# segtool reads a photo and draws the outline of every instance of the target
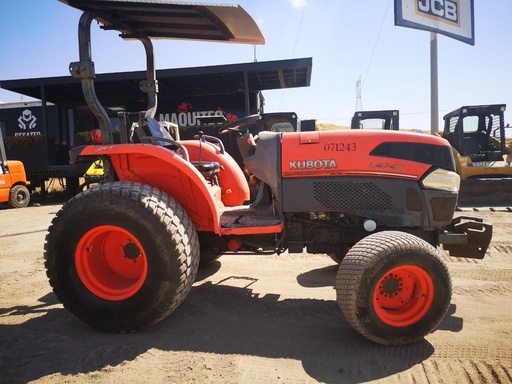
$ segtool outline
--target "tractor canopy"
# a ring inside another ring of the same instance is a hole
[[[264,44],[264,38],[252,17],[240,5],[212,4],[183,2],[144,0],[59,0],[70,6],[86,12],[93,12],[96,20],[103,24],[102,28],[106,30],[118,30],[123,38],[127,39],[145,36],[152,38],[179,39],[254,44]]]

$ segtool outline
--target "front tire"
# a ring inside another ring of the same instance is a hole
[[[12,208],[22,208],[27,207],[30,201],[30,193],[27,187],[21,184],[19,184],[12,187],[10,191],[8,205]]]
[[[53,220],[46,238],[45,251],[45,265],[49,279],[55,293],[64,306],[80,319],[90,325],[103,330],[114,332],[129,332],[152,326],[172,313],[186,297],[196,277],[199,261],[199,244],[193,223],[183,209],[174,199],[157,189],[144,184],[124,182],[103,183],[80,194],[64,205]]]
[[[404,232],[386,231],[370,235],[359,242],[350,250],[340,265],[336,280],[337,301],[345,317],[360,334],[373,342],[384,345],[400,345],[409,344],[420,340],[435,329],[445,316],[451,300],[452,286],[451,278],[446,264],[436,249],[422,239]]]

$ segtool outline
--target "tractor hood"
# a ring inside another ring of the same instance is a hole
[[[282,175],[286,178],[295,177],[342,176],[359,175],[404,178],[402,179],[418,180],[433,166],[451,171],[455,171],[454,161],[449,144],[446,140],[433,136],[391,131],[371,131],[352,130],[350,131],[324,131],[289,133],[282,136]]]

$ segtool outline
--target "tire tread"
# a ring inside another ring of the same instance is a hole
[[[56,215],[48,230],[44,250],[45,268],[50,284],[60,301],[74,313],[74,307],[77,303],[68,303],[65,294],[66,287],[59,281],[59,277],[55,270],[56,261],[54,254],[55,247],[58,246],[60,234],[68,219],[73,212],[88,202],[93,195],[100,196],[107,201],[122,198],[127,199],[140,206],[153,217],[158,219],[170,236],[174,239],[175,247],[178,252],[179,282],[174,295],[165,303],[165,307],[153,311],[152,316],[148,316],[129,328],[118,328],[117,323],[93,324],[93,326],[112,332],[125,332],[136,331],[154,325],[170,315],[184,300],[192,287],[198,270],[199,260],[199,243],[193,222],[180,204],[176,200],[157,188],[144,184],[132,182],[109,182],[86,190],[68,201]],[[157,239],[164,246],[170,246],[169,239]],[[78,317],[87,322],[87,320],[75,313]]]

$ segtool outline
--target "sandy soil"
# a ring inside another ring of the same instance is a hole
[[[43,263],[43,245],[47,227],[60,206],[56,204],[18,210],[0,209],[0,382],[76,383],[80,382],[123,383],[161,382],[170,383],[344,383],[369,382],[404,383],[511,383],[512,378],[512,239],[510,235],[512,212],[468,212],[494,224],[493,241],[484,261],[448,258],[454,285],[453,299],[449,312],[437,330],[420,343],[403,347],[383,347],[372,344],[357,334],[343,317],[335,301],[334,283],[336,268],[327,256],[315,255],[224,256],[217,262],[202,270],[188,298],[174,314],[158,326],[137,334],[113,335],[100,332],[81,323],[57,302],[46,279]]]

